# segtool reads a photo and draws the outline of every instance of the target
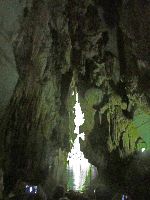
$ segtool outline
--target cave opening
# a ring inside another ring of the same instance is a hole
[[[88,199],[125,199],[129,195],[134,200],[145,200],[150,199],[150,78],[150,60],[148,54],[150,47],[150,31],[149,27],[150,5],[147,0],[125,0],[77,1],[57,0],[53,1],[47,0],[40,1],[36,0],[22,0],[8,1],[4,0],[0,5],[0,20],[1,24],[0,37],[0,122],[0,199],[11,199],[13,193],[15,199],[30,199],[28,195],[36,194],[35,199],[45,200],[50,199],[53,194],[53,189],[59,185],[63,186],[65,194],[70,192],[66,190],[75,190],[75,194],[87,195]],[[67,197],[71,200],[84,198],[73,198]],[[97,175],[94,165],[98,171]]]
[[[83,124],[85,120],[84,117],[84,113],[82,112],[79,100],[79,97],[77,92],[73,92],[72,95],[75,95],[76,102],[73,109],[74,109],[75,115],[74,124],[75,122],[75,128],[74,133],[76,136],[75,141],[74,139],[73,145],[71,150],[68,154],[67,161],[68,162],[67,167],[67,188],[68,190],[72,189],[76,191],[80,191],[81,192],[87,189],[90,185],[92,181],[96,176],[97,172],[95,167],[91,164],[89,163],[88,159],[85,158],[84,154],[80,149],[80,139],[85,140],[85,134],[80,132],[79,127]]]

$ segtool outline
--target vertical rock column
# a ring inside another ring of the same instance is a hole
[[[18,180],[26,181],[30,183],[38,184],[45,180],[46,176],[48,175],[49,167],[53,161],[53,157],[56,151],[60,146],[61,133],[59,129],[61,101],[61,93],[62,75],[69,71],[70,63],[70,51],[71,47],[69,37],[66,17],[63,12],[65,8],[65,2],[51,1],[41,0],[43,1],[33,0],[31,8],[26,8],[26,15],[24,15],[19,33],[14,46],[15,59],[19,74],[19,80],[12,98],[3,118],[1,132],[3,135],[3,149],[4,155],[3,159],[4,173],[5,189],[10,190]],[[66,127],[68,124],[66,120]]]

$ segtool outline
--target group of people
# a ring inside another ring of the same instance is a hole
[[[94,195],[92,196],[87,195],[86,193],[82,193],[77,191],[73,191],[73,190],[66,191],[63,186],[56,186],[52,193],[52,194],[51,198],[47,198],[47,197],[44,191],[40,185],[38,186],[33,186],[24,184],[19,183],[21,184],[17,184],[17,187],[15,191],[9,194],[8,199],[6,200],[112,200],[131,200],[131,198],[126,194],[119,193],[115,194],[113,199],[111,193],[110,195],[106,192],[103,193],[98,191],[96,188],[94,191]]]

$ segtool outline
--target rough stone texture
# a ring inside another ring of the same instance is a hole
[[[0,28],[1,26],[0,35],[0,118],[5,108],[8,104],[12,95],[14,89],[18,79],[18,73],[16,69],[16,66],[13,51],[12,43],[15,38],[19,28],[19,15],[21,15],[23,8],[24,3],[23,0],[21,4],[16,0],[11,1],[7,0],[5,1],[1,1],[0,4]]]
[[[0,199],[4,198],[3,197],[3,192],[4,188],[3,181],[3,172],[1,168],[0,171]]]
[[[74,115],[72,111],[74,103],[74,96],[71,96],[73,91],[78,90],[81,106],[85,116],[85,121],[81,129],[85,134],[85,141],[81,141],[82,150],[91,163],[95,165],[98,169],[101,182],[114,190],[127,190],[135,195],[136,187],[128,187],[129,183],[135,185],[135,176],[128,180],[129,174],[133,172],[137,165],[137,160],[140,160],[140,165],[136,173],[139,182],[146,177],[146,188],[150,179],[148,174],[150,163],[146,156],[142,161],[140,155],[135,156],[136,152],[143,147],[148,148],[150,140],[143,136],[135,122],[139,115],[144,114],[150,115],[150,70],[149,66],[150,62],[149,58],[150,36],[149,24],[150,18],[150,4],[148,0],[127,0],[129,1],[113,0],[55,0],[27,1],[24,5],[22,14],[20,18],[20,26],[13,43],[17,72],[19,75],[19,79],[12,97],[1,122],[2,152],[1,158],[5,174],[4,180],[7,191],[13,186],[18,179],[31,182],[44,184],[46,177],[51,170],[49,167],[53,165],[59,156],[60,149],[65,152],[62,157],[69,151],[71,146],[70,139],[74,139],[72,134],[74,125],[73,120]],[[143,165],[147,167],[145,174],[140,174],[143,170],[140,166]],[[147,192],[143,188],[142,193]],[[145,197],[140,196],[140,200]],[[4,58],[3,54],[0,58]]]
[[[33,1],[32,6],[28,8],[26,6],[27,13],[23,16],[20,30],[14,43],[14,52],[19,78],[15,91],[11,99],[10,103],[2,120],[1,132],[3,136],[5,156],[4,155],[5,183],[7,189],[14,184],[20,178],[30,182],[37,183],[45,179],[47,175],[56,150],[61,147],[64,148],[69,149],[69,133],[68,114],[66,106],[67,97],[69,90],[69,86],[72,78],[72,74],[69,70],[70,66],[70,52],[71,46],[68,31],[68,26],[66,18],[63,12],[65,5],[60,2],[55,1],[56,5],[53,5],[54,1]],[[64,133],[61,129],[65,115],[66,119]],[[56,17],[53,14],[53,9],[57,5],[58,10],[55,10]],[[60,17],[61,21],[56,18]],[[65,81],[65,85],[61,84]]]
[[[149,39],[149,13],[150,9],[149,2],[144,1],[127,1],[123,3],[120,1],[91,1],[81,2],[79,6],[73,0],[74,6],[78,6],[82,9],[74,9],[74,18],[79,19],[74,29],[74,33],[71,38],[74,42],[73,48],[74,56],[79,58],[74,60],[72,64],[77,66],[76,78],[78,90],[83,111],[85,115],[85,121],[81,129],[86,135],[85,142],[81,141],[83,151],[85,155],[91,163],[97,166],[102,182],[116,189],[123,187],[129,190],[128,183],[124,179],[134,155],[134,153],[142,143],[146,146],[149,146],[149,140],[144,141],[141,134],[138,130],[138,126],[135,125],[134,120],[140,113],[145,112],[149,114],[149,91],[150,85],[149,78],[149,63],[148,59]],[[141,33],[135,29],[140,28]],[[134,180],[129,180],[134,184]],[[146,164],[149,165],[149,160]],[[150,179],[147,176],[147,181]]]

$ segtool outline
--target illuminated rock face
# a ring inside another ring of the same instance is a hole
[[[72,146],[70,141],[75,139],[73,134],[74,128],[74,115],[72,111],[76,99],[71,94],[76,88],[79,95],[79,100],[85,119],[80,131],[85,133],[85,141],[81,141],[81,149],[89,162],[98,168],[100,179],[102,183],[115,188],[125,188],[129,182],[135,184],[135,176],[130,180],[126,176],[134,170],[138,159],[147,167],[146,173],[141,175],[140,172],[136,171],[137,177],[146,177],[149,171],[149,162],[133,156],[136,150],[148,149],[150,141],[148,136],[149,125],[148,127],[150,98],[150,73],[149,66],[150,62],[148,54],[150,46],[149,21],[150,6],[148,1],[144,0],[126,1],[103,0],[99,1],[59,0],[41,0],[43,1],[34,0],[26,4],[20,4],[22,11],[20,11],[20,24],[13,39],[13,52],[16,64],[17,73],[19,77],[17,85],[2,119],[1,128],[1,161],[5,174],[4,180],[7,191],[8,184],[12,187],[18,179],[35,183],[43,183],[48,175],[52,172],[54,161],[58,154],[60,148],[67,154],[70,150]],[[17,74],[14,80],[17,81]],[[138,171],[143,171],[140,167]],[[146,180],[148,183],[149,177]]]

